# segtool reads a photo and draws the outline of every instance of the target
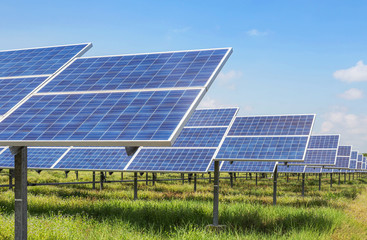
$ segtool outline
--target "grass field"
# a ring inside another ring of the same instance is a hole
[[[237,179],[232,189],[227,179],[221,180],[220,189],[220,223],[228,227],[219,233],[205,227],[212,222],[212,195],[213,183],[209,184],[208,180],[198,180],[197,192],[193,192],[193,185],[186,182],[183,186],[180,181],[158,182],[154,186],[139,182],[139,200],[133,201],[133,183],[117,183],[105,184],[104,190],[91,190],[92,185],[38,186],[29,187],[28,204],[28,239],[367,239],[367,205],[366,178],[354,179],[338,186],[335,176],[333,188],[329,187],[329,178],[323,177],[322,192],[318,191],[318,176],[307,176],[305,198],[301,197],[301,181],[294,175],[287,184],[285,176],[281,175],[278,180],[278,199],[277,206],[272,206],[272,179],[263,177],[255,187],[255,179]],[[0,188],[0,239],[14,239],[14,192],[5,188]],[[64,172],[52,171],[44,171],[39,174],[33,171],[29,171],[28,181],[33,183],[38,182],[66,182],[76,180],[72,171],[66,180]],[[79,172],[79,181],[89,181],[93,178],[91,172]],[[8,184],[7,169],[0,172],[0,184]],[[179,177],[179,174],[158,174],[158,178]],[[107,180],[120,180],[120,174],[115,173]],[[132,174],[125,174],[125,179],[132,179]],[[144,175],[139,179],[145,179]]]

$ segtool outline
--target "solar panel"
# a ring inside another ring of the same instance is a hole
[[[352,151],[351,154],[351,160],[357,160],[358,155],[358,151]]]
[[[322,172],[322,168],[320,167],[315,167],[309,166],[307,167],[306,165],[305,172],[306,173],[320,173]]]
[[[55,164],[52,168],[53,169],[82,170],[118,171],[122,171],[131,158],[131,156],[127,156],[126,152],[124,148],[110,147],[88,147],[86,148],[78,147],[75,148],[71,148],[60,161]]]
[[[277,162],[254,161],[240,161],[242,162],[236,161],[231,164],[229,161],[223,161],[220,170],[222,172],[240,172],[261,173],[273,173],[277,164]]]
[[[140,171],[177,172],[206,172],[216,150],[216,148],[209,149],[207,148],[200,148],[196,149],[192,148],[187,149],[183,148],[141,148],[134,158],[126,168],[125,170],[132,171]]]
[[[278,168],[278,172],[283,173],[302,173],[305,171],[305,167],[307,166],[301,165],[280,165],[279,163]]]
[[[351,151],[352,147],[350,146],[340,146],[339,145],[338,150],[337,156],[343,156],[350,157],[351,155]]]
[[[40,92],[66,92],[100,90],[115,90],[138,89],[161,88],[194,87],[205,87],[212,83],[207,81],[209,80],[222,61],[224,56],[228,53],[228,49],[210,49],[204,50],[161,53],[103,57],[94,57],[80,58],[76,60],[69,66],[67,70],[61,73],[49,84]]]
[[[327,168],[323,168],[322,171],[322,173],[333,173],[333,170],[337,170],[335,169]]]
[[[315,115],[289,115],[287,116],[264,116],[242,117],[237,117],[230,130],[228,134],[230,136],[250,136],[273,135],[308,135],[310,134],[314,119]]]
[[[363,160],[363,155],[362,154],[358,154],[358,156],[357,161],[362,162]]]
[[[334,149],[338,148],[339,140],[340,135],[311,135],[308,147],[308,149]]]
[[[357,165],[357,161],[355,160],[350,160],[349,167],[349,169],[356,169]]]
[[[155,54],[143,54],[107,57],[99,57],[83,58],[83,64],[78,64],[80,59],[76,60],[61,72],[39,91],[0,123],[0,144],[14,146],[122,146],[170,146],[178,135],[188,118],[196,107],[231,52],[231,48],[175,52]],[[185,84],[181,84],[180,79],[174,74],[170,74],[177,69],[171,67],[182,61],[194,65],[185,76]],[[156,74],[148,74],[150,80],[135,79],[135,73],[149,70],[144,66],[148,64],[150,68],[166,69],[160,73],[160,79],[155,79]],[[130,72],[131,76],[118,76],[111,74],[117,71]],[[83,81],[86,73],[101,75],[97,80],[93,77]],[[125,57],[132,58],[130,62],[123,64]],[[69,73],[79,73],[70,78]],[[67,82],[66,87],[58,88]],[[78,85],[78,89],[73,88]]]
[[[240,160],[277,160],[302,161],[307,144],[308,138],[307,136],[297,137],[299,136],[283,136],[279,137],[226,137],[221,148],[216,157],[216,159],[221,160],[227,160],[231,159]]]
[[[31,147],[29,148],[28,149],[28,163],[27,167],[29,168],[38,169],[50,169],[53,164],[67,151],[67,148],[43,148]],[[14,168],[14,157],[11,153],[8,147],[1,152],[0,157],[0,168]]]
[[[0,77],[4,78],[7,77],[21,76],[40,75],[50,75],[55,73],[59,69],[73,58],[81,55],[89,49],[93,45],[89,44],[80,44],[59,46],[35,48],[24,49],[16,50],[12,50],[0,51]]]
[[[171,172],[207,172],[217,149],[220,145],[223,138],[233,120],[239,108],[228,108],[232,115],[232,121],[225,123],[222,121],[206,121],[203,127],[203,122],[198,121],[197,116],[198,116],[197,111],[202,113],[198,115],[204,116],[205,114],[214,115],[221,120],[228,117],[228,111],[222,111],[225,109],[214,109],[196,110],[193,115],[196,122],[199,126],[194,126],[191,124],[185,127],[175,142],[174,147],[160,148],[141,148],[131,160],[131,163],[124,169],[127,171],[148,171]],[[209,124],[223,124],[229,124],[225,127],[213,126],[209,126]]]
[[[308,149],[306,152],[306,154],[304,164],[307,165],[320,165],[324,166],[331,165],[335,165],[336,163],[336,158],[337,150],[318,150]]]
[[[200,127],[201,126],[229,126],[232,120],[234,115],[238,112],[238,108],[216,108],[214,109],[199,109],[195,111],[186,125],[187,127],[192,126]]]

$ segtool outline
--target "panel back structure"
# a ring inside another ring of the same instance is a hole
[[[197,50],[143,54],[136,54],[113,56],[76,58],[50,79],[41,88],[37,89],[27,101],[18,107],[0,123],[0,145],[7,146],[171,146],[187,121],[232,52],[231,48]]]
[[[330,167],[330,168],[337,169],[349,169],[349,164],[352,152],[352,146],[339,146],[338,149],[337,155],[336,162],[335,166]],[[325,168],[329,168],[329,167],[330,166],[325,166]]]
[[[238,111],[238,108],[221,108],[217,109],[197,109],[194,113],[172,147],[160,148],[146,147],[140,148],[128,164],[124,170],[126,171],[159,172],[187,172],[192,173],[207,172],[215,154],[223,141],[224,137],[227,133]]]
[[[223,161],[221,165],[220,170],[222,172],[232,172],[237,173],[235,172],[244,173],[274,173],[276,166],[278,163],[277,162],[257,161],[237,161],[231,162],[227,161]]]
[[[308,115],[290,115],[237,117],[223,143],[215,158],[218,161],[283,161],[287,162],[296,161],[303,162],[306,150],[313,125],[315,116],[313,113]]]

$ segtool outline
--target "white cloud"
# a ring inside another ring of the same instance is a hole
[[[350,113],[345,109],[336,109],[333,111],[329,112],[322,116],[324,120],[321,126],[321,133],[337,133],[341,134],[341,144],[348,144],[357,146],[363,146],[367,147],[367,115],[361,115]],[[367,149],[358,149],[362,151],[367,151]]]
[[[344,69],[335,71],[333,75],[334,77],[335,78],[345,82],[358,82],[367,81],[367,65],[364,65],[363,61],[361,60],[362,61],[358,61],[356,65],[347,69]]]
[[[223,72],[219,73],[219,74],[216,81],[219,85],[228,88],[226,89],[235,90],[236,88],[236,84],[235,86],[234,80],[241,78],[243,75],[243,73],[241,71],[231,70],[230,71],[225,73]]]
[[[352,88],[339,95],[339,97],[349,100],[362,99],[363,97],[363,92],[361,90],[354,88]]]
[[[191,30],[191,27],[182,27],[184,28],[180,28],[174,29],[171,31],[174,33],[183,33],[187,32]]]
[[[269,32],[265,31],[260,31],[256,29],[252,29],[246,32],[247,35],[252,37],[261,36],[265,36],[269,34]]]

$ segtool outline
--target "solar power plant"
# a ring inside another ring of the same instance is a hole
[[[0,123],[0,144],[7,146],[156,146],[171,146],[178,135],[231,53],[231,48],[185,51],[100,57],[75,58],[67,67],[51,78],[46,85],[39,89],[23,104],[17,108]]]
[[[231,163],[231,162],[227,161],[223,161],[220,170],[222,172],[242,172],[247,173],[245,172],[252,173],[273,173],[277,164],[277,162],[257,161],[235,161]]]
[[[36,48],[0,51],[0,115],[6,114],[22,100],[29,96],[34,91],[48,80],[48,78],[54,74],[73,59],[84,54],[93,45],[89,43],[87,44],[80,44],[59,46]]]
[[[238,108],[222,108],[218,109],[204,109],[196,110],[188,122],[189,124],[183,130],[177,139],[173,147],[159,148],[146,147],[140,148],[131,160],[125,169],[127,171],[138,171],[175,172],[207,172],[215,154],[238,111]]]
[[[303,173],[305,170],[306,166],[302,165],[283,165],[279,164],[278,167],[278,172],[283,173]]]
[[[68,150],[68,148],[64,147],[57,148],[57,147],[44,148],[40,147],[29,147],[28,150],[28,158],[27,167],[31,169],[50,169],[56,161],[57,162]],[[14,157],[10,152],[9,148],[4,148],[0,153],[0,169],[14,168]]]
[[[320,173],[322,172],[322,168],[320,167],[318,167],[306,166],[305,173]]]
[[[303,161],[306,149],[313,124],[315,115],[288,115],[284,116],[263,116],[241,117],[236,118],[218,153],[215,158],[216,160],[231,161]]]

